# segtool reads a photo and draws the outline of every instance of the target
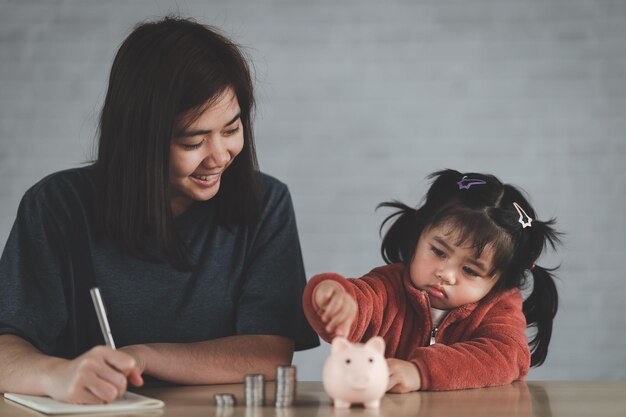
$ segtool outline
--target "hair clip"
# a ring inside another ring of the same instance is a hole
[[[529,217],[526,213],[520,206],[520,205],[513,201],[513,205],[517,211],[519,215],[520,216],[518,220],[520,224],[521,224],[523,228],[530,227],[533,219]],[[528,219],[527,220],[526,222],[524,218]]]
[[[486,181],[478,179],[475,179],[467,178],[467,176],[463,176],[460,181],[457,182],[458,185],[460,190],[463,189],[469,189],[471,186],[476,185],[482,185],[486,184]]]

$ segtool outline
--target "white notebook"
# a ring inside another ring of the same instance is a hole
[[[90,405],[82,405],[60,402],[48,397],[9,393],[5,393],[4,397],[12,401],[46,414],[70,414],[100,412],[109,412],[139,410],[148,410],[161,408],[165,405],[163,401],[127,391],[124,396],[108,404]]]

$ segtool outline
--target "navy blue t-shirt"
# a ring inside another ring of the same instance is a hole
[[[244,334],[261,334],[286,336],[295,339],[296,351],[314,347],[320,342],[302,313],[301,298],[306,281],[291,198],[287,186],[270,176],[261,174],[262,210],[259,220],[250,226],[221,227],[217,222],[215,202],[211,200],[195,203],[175,220],[175,225],[191,253],[190,259],[199,260],[200,266],[195,272],[181,272],[168,264],[145,261],[123,252],[96,233],[94,211],[96,192],[92,166],[58,172],[46,177],[26,192],[20,204],[17,217],[0,260],[0,334],[15,334],[25,339],[46,354],[72,359],[103,341],[88,289],[95,285],[99,286],[108,314],[112,333],[117,346],[157,342],[186,343]]]

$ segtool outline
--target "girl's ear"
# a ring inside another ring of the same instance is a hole
[[[367,341],[364,345],[372,348],[376,351],[382,355],[384,355],[385,349],[385,343],[383,338],[379,336],[376,336]]]
[[[331,347],[331,351],[332,353],[336,353],[344,350],[348,348],[352,345],[345,337],[338,336],[333,339]]]

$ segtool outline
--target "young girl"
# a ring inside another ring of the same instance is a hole
[[[305,313],[316,331],[328,342],[335,336],[344,336],[353,342],[361,342],[378,335],[385,339],[390,376],[388,391],[393,392],[460,389],[505,384],[525,377],[530,366],[539,366],[545,361],[557,307],[558,296],[551,271],[534,264],[548,243],[554,248],[558,241],[558,233],[552,228],[555,218],[545,222],[538,220],[532,207],[517,189],[490,175],[445,170],[430,175],[434,180],[421,207],[414,209],[395,201],[379,205],[399,209],[384,221],[395,220],[384,236],[381,252],[388,265],[376,268],[360,279],[350,279],[331,273],[317,275],[310,280],[303,296]],[[531,274],[533,279],[530,295],[523,302],[521,292]],[[525,331],[528,326],[537,329],[528,343]]]

